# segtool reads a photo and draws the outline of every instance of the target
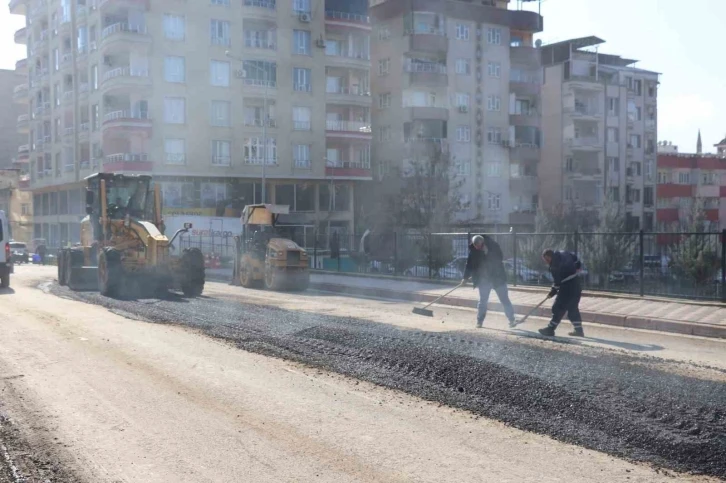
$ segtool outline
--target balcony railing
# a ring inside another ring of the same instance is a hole
[[[73,127],[66,127],[63,132],[64,136],[68,137],[73,135],[75,131],[75,128]]]
[[[277,42],[275,38],[262,38],[251,35],[245,35],[245,47],[250,48],[264,49],[275,50]]]
[[[72,101],[74,93],[72,92],[74,91],[66,91],[62,94],[62,98],[61,98],[63,103],[67,103]]]
[[[423,72],[443,74],[447,73],[447,66],[443,64],[429,63],[415,62],[411,62],[404,65],[404,71],[409,73],[418,72]]]
[[[370,158],[365,160],[352,161],[332,160],[326,160],[326,168],[342,168],[365,169],[370,169]]]
[[[326,10],[325,15],[326,19],[335,20],[339,20],[349,22],[370,24],[370,17],[368,16],[353,13],[343,12],[331,10]]]
[[[17,117],[17,124],[19,125],[28,123],[30,118],[28,114],[22,114]]]
[[[165,153],[165,160],[166,164],[182,165],[186,165],[186,153]]]
[[[266,161],[261,154],[256,156],[245,156],[244,159],[245,164],[252,165],[264,165],[262,164],[271,165],[275,165],[277,162],[277,155],[272,156],[268,156]]]
[[[18,153],[21,154],[26,154],[30,152],[30,145],[28,144],[23,144],[25,145],[20,145],[18,148]]]
[[[264,119],[256,118],[246,118],[244,121],[244,125],[247,127],[262,127],[265,123]],[[276,120],[272,119],[267,119],[267,127],[277,127]]]
[[[270,88],[276,88],[276,81],[272,80],[257,79],[249,78],[244,78],[244,84],[248,86],[260,87],[264,87],[266,86]]]
[[[295,167],[300,168],[310,168],[311,166],[311,160],[309,159],[305,159],[296,158],[294,161]]]
[[[108,81],[115,78],[122,77],[149,77],[149,71],[145,69],[141,69],[128,67],[122,67],[120,68],[112,69],[104,74],[103,79],[104,82]]]
[[[336,57],[366,61],[370,61],[370,55],[368,52],[356,51],[348,51],[347,49],[343,49],[337,52],[326,52],[327,57]]]
[[[125,162],[148,162],[148,153],[116,153],[105,156],[104,164],[112,163]]]
[[[27,84],[21,84],[17,86],[15,86],[13,93],[14,98],[23,98],[28,96],[28,93],[29,89]]]
[[[231,164],[231,156],[225,155],[213,155],[212,158],[212,165],[217,166],[230,166]]]
[[[584,147],[599,146],[603,143],[596,137],[580,137],[578,138],[572,138],[568,139],[568,143],[572,146],[579,147]]]
[[[83,133],[88,133],[90,130],[90,122],[82,122],[80,125],[80,132]]]
[[[412,28],[408,28],[404,31],[406,35],[417,34],[428,34],[433,35],[446,36],[446,30],[432,25],[423,25],[419,24]]]
[[[104,40],[113,35],[119,33],[127,33],[143,35],[147,34],[147,30],[145,26],[131,24],[124,22],[119,22],[106,27],[102,30],[101,35],[101,39]]]
[[[131,119],[138,120],[150,120],[148,113],[141,113],[128,110],[119,110],[110,112],[104,115],[104,122],[109,122],[119,120]]]
[[[251,7],[263,8],[272,10],[276,10],[276,0],[244,0],[244,6]]]
[[[312,124],[310,121],[293,121],[293,129],[296,130],[310,131]]]
[[[357,132],[369,134],[371,133],[371,126],[370,122],[328,120],[326,123],[326,130],[330,131],[353,132]]]
[[[355,87],[329,86],[326,89],[326,93],[333,94],[349,95],[358,96],[371,96],[370,91],[364,89],[359,87]]]

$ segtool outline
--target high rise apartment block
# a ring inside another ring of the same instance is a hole
[[[532,11],[508,10],[509,0],[476,1],[454,0],[380,0],[371,2],[370,13],[374,26],[372,37],[371,82],[373,94],[374,157],[378,176],[385,176],[392,166],[407,174],[407,165],[440,153],[449,156],[459,180],[463,181],[460,196],[470,209],[460,215],[459,221],[479,226],[512,225],[532,225],[537,204],[537,181],[540,144],[540,124],[539,117],[541,70],[539,53],[533,42],[533,35],[543,29],[542,17]]]
[[[79,239],[83,178],[97,171],[153,174],[162,187],[165,214],[236,215],[244,204],[262,201],[262,176],[266,179],[265,201],[290,205],[292,213],[286,222],[312,228],[317,224],[339,230],[352,230],[358,183],[371,179],[370,144],[369,36],[371,29],[365,1],[295,0],[11,0],[10,13],[26,16],[26,26],[15,33],[16,42],[28,45],[28,57],[17,68],[27,75],[27,83],[16,87],[15,100],[26,103],[28,140],[21,155],[26,162],[34,195],[35,237],[47,239],[50,246]]]
[[[599,53],[595,49],[604,42],[596,37],[586,37],[547,45],[541,48],[544,76],[542,103],[543,146],[539,172],[541,205],[546,211],[570,206],[598,212],[607,200],[622,204],[630,229],[654,229],[655,205],[658,73],[632,67],[636,61],[618,56]]]

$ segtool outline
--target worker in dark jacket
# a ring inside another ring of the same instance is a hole
[[[492,289],[494,289],[504,309],[511,326],[515,320],[513,307],[508,295],[506,280],[506,274],[503,264],[503,255],[500,246],[491,238],[487,236],[477,235],[472,238],[472,242],[469,248],[469,253],[462,283],[466,283],[471,277],[474,287],[479,289],[479,296],[477,319],[477,327],[481,328],[486,315],[489,296]]]
[[[582,288],[579,273],[581,269],[581,263],[576,254],[566,251],[555,251],[547,248],[541,256],[548,265],[553,278],[553,285],[548,297],[556,297],[552,309],[552,318],[547,327],[540,329],[540,334],[547,336],[555,336],[555,331],[566,313],[574,327],[574,331],[569,333],[569,336],[584,337],[581,315],[579,309],[579,303],[581,298]]]

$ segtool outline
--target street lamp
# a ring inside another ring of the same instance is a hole
[[[267,131],[267,125],[269,121],[268,116],[268,108],[267,104],[268,98],[269,75],[267,70],[254,65],[251,66],[262,72],[264,85],[263,104],[263,109],[264,113],[262,123],[263,150],[262,167],[262,203],[266,203],[266,171],[268,146]],[[243,59],[233,55],[228,49],[225,54],[228,58],[242,62],[242,72],[245,72],[244,60]]]

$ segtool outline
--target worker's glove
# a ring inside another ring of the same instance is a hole
[[[551,298],[556,296],[558,292],[559,288],[553,285],[549,293],[548,294],[548,298]]]

